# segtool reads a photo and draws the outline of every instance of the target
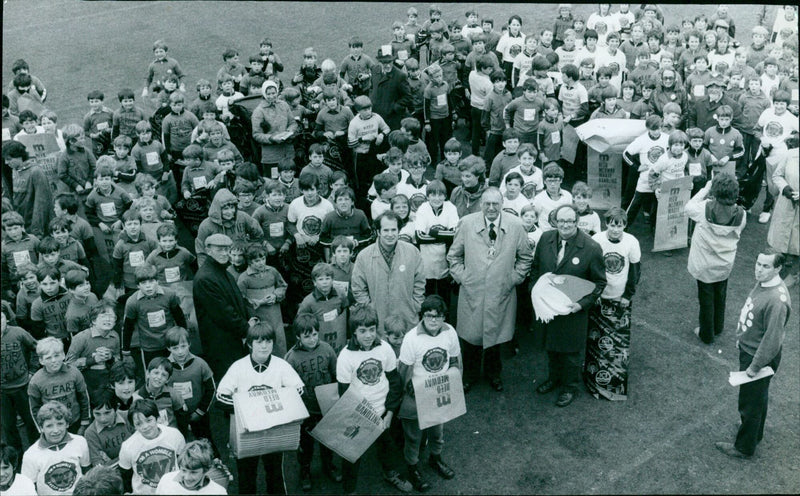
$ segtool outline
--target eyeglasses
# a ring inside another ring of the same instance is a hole
[[[431,314],[425,313],[427,314],[423,314],[423,318],[431,320],[440,320],[444,319],[444,315],[435,314]]]

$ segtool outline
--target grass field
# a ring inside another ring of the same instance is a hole
[[[468,413],[446,426],[445,458],[457,471],[456,479],[444,483],[425,467],[422,472],[433,484],[433,493],[471,494],[658,493],[797,493],[800,488],[800,350],[798,339],[799,291],[793,290],[794,305],[779,372],[771,384],[772,397],[765,435],[756,457],[748,462],[732,461],[715,450],[713,441],[732,440],[737,425],[736,390],[727,384],[727,372],[738,367],[734,331],[740,307],[752,286],[754,259],[765,243],[766,228],[750,217],[729,284],[726,331],[713,346],[702,345],[691,332],[697,318],[696,285],[685,269],[688,250],[679,250],[671,257],[650,253],[653,241],[641,223],[632,227],[632,233],[641,239],[643,275],[634,303],[629,400],[617,403],[597,400],[584,393],[567,409],[555,409],[553,396],[537,396],[532,381],[545,379],[547,355],[534,347],[531,335],[522,335],[520,355],[505,360],[506,391],[500,395],[481,383],[467,397]],[[3,3],[3,86],[10,82],[12,60],[23,56],[49,89],[48,106],[58,112],[60,125],[82,119],[87,107],[84,96],[92,89],[104,90],[109,107],[116,108],[116,91],[123,86],[141,91],[154,39],[164,39],[187,73],[186,82],[191,95],[197,78],[215,78],[224,48],[235,47],[245,60],[263,36],[269,36],[286,64],[288,78],[298,68],[303,48],[314,45],[322,59],[329,57],[339,62],[347,52],[347,38],[361,34],[370,55],[391,35],[391,21],[404,18],[407,7],[414,4],[425,19],[428,4],[376,3],[164,2],[89,2],[29,0]],[[485,4],[441,4],[445,19],[458,18],[472,5],[483,15],[490,11],[497,26],[515,12],[523,16],[523,32],[537,32],[556,16],[556,4]],[[362,466],[361,492],[388,493],[372,456]],[[762,6],[737,4],[730,8],[742,38],[756,22]],[[712,15],[713,5],[663,5],[668,20],[703,12]],[[290,492],[299,492],[295,457],[287,455],[286,478]],[[339,492],[339,488],[320,477],[315,493]],[[574,10],[587,18],[594,6],[577,5]],[[766,14],[771,23],[776,7],[769,6]],[[226,432],[228,427],[215,423],[218,432]]]

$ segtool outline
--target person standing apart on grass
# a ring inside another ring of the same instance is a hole
[[[684,207],[687,216],[696,223],[692,238],[687,267],[688,271],[697,281],[700,310],[699,317],[699,326],[694,329],[694,333],[706,344],[713,342],[714,337],[723,331],[728,277],[733,269],[738,243],[746,224],[746,215],[742,207],[736,204],[739,193],[738,182],[731,173],[720,173],[715,176],[713,181],[709,181]]]
[[[504,390],[501,374],[502,369],[500,345],[511,340],[514,332],[517,300],[515,287],[525,279],[531,264],[531,254],[526,231],[517,217],[511,214],[502,212],[503,197],[499,190],[491,187],[482,194],[479,211],[462,218],[457,228],[454,240],[447,257],[451,275],[460,286],[458,308],[457,328],[464,357],[464,389],[466,393],[479,378],[482,357],[484,361],[484,374],[490,381],[492,388],[499,392]]]
[[[740,367],[751,378],[757,375],[761,369],[768,366],[777,371],[781,358],[781,351],[791,311],[791,302],[789,292],[780,277],[780,272],[786,260],[785,255],[778,253],[769,254],[759,253],[755,266],[755,276],[757,283],[748,296],[741,311],[736,333]],[[714,443],[717,448],[731,458],[750,458],[763,437],[768,405],[771,376],[740,385],[738,407],[741,418],[741,423],[734,443],[722,442]]]
[[[767,244],[776,251],[786,254],[787,261],[782,270],[784,281],[788,288],[798,283],[798,260],[800,256],[800,224],[798,220],[800,209],[800,177],[798,150],[798,136],[794,135],[791,139],[786,140],[788,151],[783,157],[772,177],[776,190],[780,195],[777,200],[767,236]]]
[[[575,276],[596,284],[594,290],[577,302],[571,303],[571,314],[558,316],[543,326],[545,333],[545,347],[548,353],[549,376],[536,390],[538,394],[546,394],[560,386],[561,390],[556,405],[562,407],[569,405],[577,395],[587,336],[589,311],[604,291],[607,285],[606,272],[602,247],[587,234],[577,228],[578,212],[572,205],[561,205],[555,211],[556,229],[544,232],[535,248],[531,273],[531,282],[535,283],[542,274],[549,273]]]

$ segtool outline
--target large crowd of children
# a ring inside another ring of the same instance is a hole
[[[338,381],[342,395],[350,384],[364,392],[389,428],[411,374],[420,373],[422,356],[434,346],[444,350],[450,367],[462,367],[455,329],[444,322],[455,291],[445,258],[461,217],[479,211],[481,194],[490,186],[501,189],[504,211],[521,219],[533,249],[542,232],[556,227],[551,215],[563,203],[576,206],[580,228],[595,236],[605,229],[600,215],[588,206],[593,192],[586,182],[586,147],[580,144],[573,164],[562,158],[565,128],[596,119],[641,119],[648,130],[624,149],[622,207],[611,216],[616,230],[634,224],[641,212],[654,229],[661,182],[692,175],[696,194],[714,177],[729,174],[740,182],[739,204],[750,210],[798,127],[798,23],[796,6],[779,7],[773,29],[760,25],[741,33],[725,4],[690,18],[667,19],[658,5],[602,4],[585,19],[562,3],[552,26],[526,35],[522,17],[513,14],[505,23],[470,9],[463,19],[444,20],[438,6],[431,6],[424,22],[412,7],[373,57],[358,36],[349,39],[349,53],[339,65],[306,47],[301,67],[291,76],[267,37],[242,62],[238,50],[227,48],[215,79],[209,67],[184,69],[161,39],[155,42],[143,89],[117,88],[118,108],[111,109],[102,90],[90,90],[83,123],[61,123],[46,101],[50,92],[22,58],[12,63],[13,80],[3,95],[2,322],[2,435],[0,489],[6,494],[70,494],[90,465],[115,465],[131,494],[225,494],[209,474],[226,440],[212,438],[209,416],[212,408],[232,409],[232,395],[255,379],[271,387],[298,387],[311,415],[303,424],[298,455],[302,491],[311,490],[312,430],[322,417],[313,387]],[[232,239],[230,268],[251,314],[260,320],[246,335],[250,353],[218,378],[194,349],[191,277],[207,258],[204,240],[221,232]],[[371,221],[389,209],[400,216],[400,238],[419,247],[427,285],[419,323],[391,317],[379,327],[376,309],[355,303],[349,284],[355,255],[376,238]],[[384,479],[401,491],[430,489],[416,465],[426,444],[432,471],[447,480],[456,474],[442,459],[442,425],[420,431],[417,421],[403,418],[376,441]],[[393,130],[373,107],[385,73],[401,72],[400,99],[392,104],[401,117]],[[329,449],[320,446],[324,474],[355,492],[359,464],[343,462],[340,472]],[[280,455],[264,455],[268,493],[285,493]],[[382,363],[377,384],[356,384],[354,368],[367,359]],[[44,161],[33,144],[35,135],[51,135],[57,158]],[[250,479],[237,481],[240,492],[254,492],[258,458],[249,458]],[[409,473],[401,476],[389,456],[400,440]],[[775,193],[769,189],[758,222],[769,223]],[[271,363],[266,379],[246,375]],[[797,254],[790,252],[795,266],[786,283],[796,282]]]

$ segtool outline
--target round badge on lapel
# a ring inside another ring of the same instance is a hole
[[[578,257],[574,257],[572,260],[572,262],[574,265],[578,265],[580,263],[580,259]]]
[[[406,266],[401,264],[398,268],[398,269],[400,272],[404,272],[406,270]]]

